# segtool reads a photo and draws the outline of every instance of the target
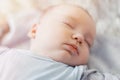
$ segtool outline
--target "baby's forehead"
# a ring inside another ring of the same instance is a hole
[[[85,15],[89,17],[90,19],[91,17],[87,11],[81,7],[80,6],[72,5],[57,5],[59,6],[54,6],[47,9],[48,14],[51,14],[55,16],[57,15],[61,15],[65,17],[67,16],[71,18],[72,16],[74,18],[76,16]]]

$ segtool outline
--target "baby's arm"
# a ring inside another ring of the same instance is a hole
[[[84,72],[83,75],[83,76],[81,80],[120,80],[120,74],[114,74],[106,73],[102,73],[96,70],[88,70]]]

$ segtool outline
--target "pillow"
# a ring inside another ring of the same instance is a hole
[[[88,68],[92,68],[100,70],[102,72],[107,72],[116,73],[120,73],[120,38],[112,36],[102,35],[97,35],[96,40],[95,38],[95,42],[91,50],[89,63],[88,64]]]

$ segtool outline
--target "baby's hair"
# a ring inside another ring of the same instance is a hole
[[[62,5],[54,5],[50,6],[44,10],[43,11],[41,17],[41,18],[45,16],[43,15],[45,15],[50,11],[51,11],[55,8],[60,6]],[[78,5],[76,5],[68,4],[75,7],[80,8],[88,14],[91,19],[93,19],[89,12],[85,9],[82,7]]]
[[[55,6],[51,6],[43,10],[42,11],[40,18],[41,21],[42,19],[46,14],[47,13],[52,10]]]
[[[49,7],[43,10],[41,16],[41,18],[43,18],[45,14],[46,16],[46,12],[47,13],[53,9],[54,8],[56,7],[54,6],[49,6]]]

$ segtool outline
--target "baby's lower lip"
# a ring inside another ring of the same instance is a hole
[[[68,51],[70,53],[72,54],[70,55],[78,55],[78,53],[77,49],[76,49],[72,46],[68,44],[65,44],[64,47],[64,49]]]

